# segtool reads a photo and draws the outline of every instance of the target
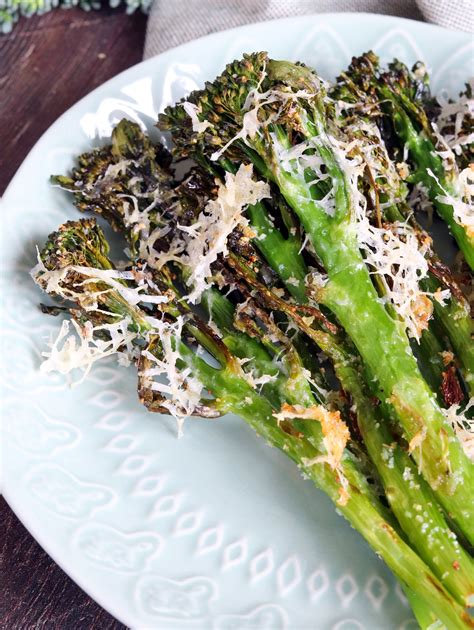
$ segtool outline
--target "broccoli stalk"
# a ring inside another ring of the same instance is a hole
[[[97,325],[115,323],[123,317],[129,321],[129,327],[133,332],[144,333],[152,328],[139,308],[130,301],[127,275],[117,271],[109,257],[109,246],[102,231],[94,219],[84,219],[79,221],[70,221],[60,226],[56,232],[50,234],[44,247],[39,256],[38,265],[31,271],[35,281],[51,295],[74,301],[84,314]]]
[[[296,463],[311,479],[315,485],[329,495],[345,518],[363,535],[376,552],[380,555],[401,581],[415,591],[422,600],[430,605],[424,609],[429,609],[434,617],[442,620],[448,627],[459,628],[467,627],[468,617],[462,606],[448,593],[431,571],[408,545],[387,520],[382,506],[377,506],[371,493],[367,489],[365,479],[359,474],[352,460],[346,457],[340,469],[349,482],[347,503],[341,504],[339,479],[324,460],[309,466],[308,462],[325,459],[324,447],[314,446],[299,433],[283,431],[275,421],[270,403],[255,392],[244,379],[229,366],[217,370],[211,367],[191,350],[180,343],[180,351],[183,361],[201,381],[206,389],[218,397],[218,409],[224,413],[232,412],[239,415],[261,436],[271,445],[280,449]]]
[[[209,123],[204,133],[194,133],[186,123],[182,106],[168,108],[160,120],[162,127],[171,129],[178,151],[185,146],[188,153],[196,144],[199,151],[215,159],[222,155],[235,162],[252,162],[262,175],[277,185],[282,195],[298,217],[328,275],[328,282],[321,291],[320,301],[332,311],[355,344],[367,368],[377,377],[378,397],[391,404],[422,472],[441,503],[470,541],[474,541],[473,514],[469,508],[474,477],[474,470],[421,374],[402,327],[391,317],[378,297],[358,245],[353,195],[346,171],[347,167],[326,117],[324,88],[316,75],[301,65],[269,60],[264,53],[245,56],[243,60],[229,65],[224,73],[202,91],[191,94],[188,100],[196,107],[201,120]],[[258,116],[258,127],[248,130],[249,116]],[[302,165],[296,150],[306,154],[305,164],[316,163],[314,167]],[[323,186],[328,180],[330,184],[330,205]],[[257,104],[251,112],[249,104],[253,99]],[[322,162],[324,173],[318,167]]]
[[[412,173],[411,181],[422,184],[428,192],[430,199],[436,208],[441,218],[445,221],[471,269],[474,270],[474,236],[471,229],[456,219],[454,205],[455,201],[463,203],[462,194],[456,185],[456,181],[448,175],[443,165],[443,160],[436,152],[436,146],[432,140],[422,137],[407,114],[393,96],[391,89],[384,86],[381,90],[381,97],[390,100],[393,105],[393,112],[392,117],[396,132],[409,149],[411,159],[416,166],[416,170]]]
[[[467,205],[460,181],[456,161],[452,152],[447,166],[438,151],[446,151],[446,146],[441,147],[432,127],[429,115],[434,103],[429,95],[428,76],[423,64],[417,64],[412,73],[402,62],[396,61],[388,65],[388,70],[384,72],[380,70],[378,57],[371,51],[358,58],[354,58],[348,71],[343,75],[363,96],[363,105],[381,110],[386,118],[401,146],[406,148],[412,169],[409,178],[409,182],[423,186],[441,218],[445,221],[471,269],[474,269],[474,235],[472,226],[466,224],[456,215],[455,206],[461,204]]]
[[[309,329],[311,336],[334,362],[340,382],[363,412],[358,414],[359,427],[369,449],[369,453],[383,479],[392,508],[402,526],[409,534],[410,541],[437,575],[445,580],[447,588],[464,604],[470,595],[469,565],[455,538],[447,537],[449,530],[431,494],[408,457],[393,438],[362,389],[359,375],[360,369],[355,358],[350,356],[333,334],[322,331],[318,334]],[[301,374],[301,364],[295,352],[289,350],[286,340],[285,371],[282,375],[274,362],[275,357],[282,356],[281,348],[276,348],[261,336],[255,321],[263,317],[263,311],[239,320],[239,327],[248,326],[249,334],[235,329],[235,312],[232,303],[215,289],[209,289],[203,294],[202,303],[223,335],[223,343],[240,359],[246,359],[244,370],[251,370],[256,377],[267,375],[272,377],[270,382],[264,384],[261,391],[277,410],[283,403],[297,404],[303,401],[308,405],[315,402],[306,380]],[[407,503],[419,506],[426,519],[436,524],[429,528],[413,520]],[[277,250],[271,249],[267,253],[267,260],[284,281]],[[102,199],[103,209],[96,201],[90,206],[98,212],[104,214],[104,209],[111,206],[110,197]],[[460,570],[456,573],[452,568],[449,558],[461,555]],[[279,311],[285,303],[273,296],[269,309]],[[259,296],[266,296],[267,289],[254,280],[252,286]],[[123,120],[114,133],[115,139],[121,130],[133,124]],[[147,145],[144,138],[134,138],[128,131],[127,136],[132,138],[132,144]],[[133,150],[128,149],[116,157],[124,160]],[[444,549],[435,555],[429,545]],[[109,183],[111,190],[115,190],[113,178]],[[256,262],[255,254],[250,251],[249,256]],[[240,244],[233,239],[237,252]],[[91,181],[91,189],[96,190],[96,184]],[[286,310],[285,314],[294,313],[294,309]],[[293,374],[289,383],[286,373]],[[101,170],[106,171],[108,166],[104,163]],[[279,233],[272,224],[270,230]],[[197,216],[198,212],[194,211],[190,215]],[[154,403],[154,408],[163,409]],[[434,539],[431,533],[433,528],[435,532]],[[179,207],[175,199],[174,208]],[[87,209],[87,205],[81,205],[82,209]],[[393,472],[393,461],[397,464]],[[308,332],[301,317],[304,329]]]
[[[418,472],[417,468],[390,430],[362,384],[360,379],[361,367],[357,358],[336,335],[322,329],[320,323],[313,321],[310,326],[298,312],[298,308],[279,297],[257,280],[251,270],[235,257],[231,255],[230,262],[250,286],[257,298],[272,312],[280,312],[292,319],[299,329],[312,339],[331,360],[337,377],[345,392],[349,394],[356,410],[358,426],[369,456],[381,477],[387,498],[391,508],[411,544],[453,595],[465,606],[469,606],[472,595],[474,575],[474,565],[471,558],[462,548],[446,522],[431,489]],[[225,329],[226,321],[219,321],[219,313],[211,310],[212,318]],[[460,562],[453,567],[453,558],[459,558]]]
[[[298,413],[294,423],[280,423],[270,402],[249,384],[239,363],[219,337],[193,316],[186,322],[186,340],[176,328],[170,327],[169,349],[176,358],[176,367],[184,377],[188,369],[212,398],[207,404],[218,412],[239,414],[252,428],[272,445],[282,450],[334,501],[351,524],[363,534],[374,549],[387,563],[401,581],[416,592],[430,606],[433,613],[451,628],[462,628],[467,626],[466,613],[438,580],[428,567],[402,538],[387,518],[386,510],[377,502],[351,456],[344,453],[336,470],[331,464],[320,423],[311,420],[311,439],[306,439],[298,428],[308,420],[298,420]],[[74,225],[71,221],[67,226],[67,238],[55,238],[55,252],[49,243],[41,255],[42,263],[50,274],[58,272],[62,279],[61,290],[69,290],[69,297],[75,297],[80,306],[84,306],[84,296],[74,292],[78,282],[69,274],[64,275],[63,261],[80,261],[83,274],[87,277],[101,277],[99,271],[110,271],[110,265],[106,257],[105,237],[97,226],[81,221]],[[112,314],[135,318],[136,326],[143,321],[154,323],[159,331],[160,323],[173,322],[172,308],[167,305],[173,299],[168,291],[166,303],[157,302],[154,316],[148,315],[133,303],[126,314],[117,312],[115,305],[123,296],[121,287],[112,285],[106,289]],[[141,356],[143,380],[142,387],[150,390],[152,398],[155,392],[149,370],[153,368],[152,356],[160,360],[165,352],[164,335],[142,330],[141,335],[147,345]],[[190,343],[197,344],[212,354],[219,366],[212,366],[197,353]],[[347,488],[343,501],[341,493],[341,476],[346,480]],[[157,319],[162,303],[164,310],[161,321]],[[92,301],[97,299],[97,291],[94,283]],[[179,312],[181,307],[177,304],[174,312]],[[127,289],[134,289],[130,281]],[[84,270],[91,267],[90,275]]]
[[[470,395],[474,395],[474,345],[471,340],[474,331],[469,305],[449,268],[440,261],[432,247],[432,239],[416,221],[412,210],[407,203],[408,190],[395,164],[390,158],[382,136],[375,121],[380,121],[364,99],[371,103],[370,91],[368,97],[349,77],[353,75],[350,70],[358,65],[354,59],[349,71],[342,74],[331,91],[331,98],[340,105],[347,102],[347,109],[336,115],[338,125],[350,140],[361,141],[369,156],[365,156],[367,176],[361,183],[365,195],[374,201],[374,221],[385,226],[408,225],[416,236],[428,265],[428,274],[419,281],[421,290],[432,295],[433,314],[414,351],[419,359],[422,371],[435,391],[439,391],[446,367],[440,353],[451,349],[441,344],[442,337],[446,337],[455,352],[460,364],[460,369]],[[444,301],[436,299],[444,289],[450,291],[450,297]],[[354,123],[354,107],[363,109]],[[448,405],[459,401],[446,401]],[[354,153],[362,150],[356,146]],[[403,165],[398,166],[403,172]],[[364,124],[360,125],[361,118]]]

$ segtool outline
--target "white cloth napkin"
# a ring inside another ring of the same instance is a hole
[[[399,16],[420,20],[425,20],[453,30],[474,31],[474,0],[155,0],[148,21],[144,57],[149,58],[170,48],[210,33],[255,22],[315,13],[338,12],[367,12]]]

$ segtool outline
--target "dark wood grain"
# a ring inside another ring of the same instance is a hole
[[[1,194],[28,152],[47,128],[66,110],[93,89],[119,72],[141,60],[145,35],[146,17],[138,12],[130,16],[118,11],[85,12],[78,9],[52,11],[46,15],[21,20],[10,35],[0,37],[0,190]]]
[[[94,88],[124,69],[141,60],[147,18],[139,13],[129,16],[118,10],[86,13],[78,9],[55,11],[44,16],[21,20],[10,35],[0,37],[0,195],[4,190],[20,164],[45,130],[66,110]],[[47,555],[18,520],[4,500],[0,497],[0,630],[117,630],[125,628],[86,595]]]
[[[58,567],[31,536],[19,521],[3,499],[0,498],[0,520],[2,531],[0,546],[1,591],[0,600],[0,629],[5,630],[70,630],[121,630],[125,628],[92,600]]]

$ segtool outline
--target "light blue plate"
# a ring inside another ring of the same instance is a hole
[[[2,212],[2,286],[4,305],[2,320],[3,444],[4,493],[11,506],[43,547],[82,588],[125,624],[137,628],[215,630],[314,629],[415,628],[410,611],[390,572],[353,530],[338,516],[329,500],[301,478],[296,468],[279,453],[270,449],[235,416],[216,421],[188,420],[184,438],[177,441],[175,425],[169,418],[148,414],[138,405],[134,372],[117,368],[113,361],[97,365],[83,385],[71,389],[64,378],[39,373],[40,356],[60,322],[39,313],[38,304],[43,297],[27,275],[35,260],[35,246],[63,221],[78,217],[69,197],[48,185],[49,174],[67,172],[77,154],[110,135],[111,129],[124,115],[151,129],[160,110],[220,72],[225,63],[247,51],[267,49],[273,57],[305,61],[329,79],[347,66],[351,56],[372,48],[386,61],[396,56],[409,64],[423,58],[432,74],[434,90],[455,93],[472,72],[473,45],[470,36],[407,20],[364,14],[327,14],[263,23],[220,33],[186,44],[130,69],[104,84],[63,115],[43,136],[22,165],[4,197]]]

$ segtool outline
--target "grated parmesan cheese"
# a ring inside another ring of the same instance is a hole
[[[130,319],[123,319],[117,323],[94,326],[88,320],[83,327],[75,319],[63,321],[56,340],[50,344],[50,350],[42,353],[45,358],[39,369],[44,373],[56,372],[67,374],[78,369],[83,371],[82,377],[72,384],[77,385],[85,379],[94,363],[101,359],[115,354],[119,355],[119,361],[122,365],[127,363],[133,355],[132,343],[137,335],[127,329],[130,323]],[[110,339],[106,340],[95,335],[99,331],[108,333]],[[71,322],[74,330],[70,331]]]
[[[212,124],[208,121],[200,121],[198,115],[202,113],[201,107],[190,102],[187,101],[182,104],[183,108],[188,115],[191,119],[192,123],[192,128],[194,132],[201,133],[205,131],[208,127],[212,127]]]
[[[183,436],[183,427],[185,419],[193,414],[200,401],[203,385],[196,377],[192,376],[191,369],[187,367],[183,369],[178,368],[177,363],[180,358],[180,352],[173,347],[173,342],[178,343],[182,336],[183,322],[183,317],[179,316],[174,323],[170,323],[157,319],[153,320],[154,330],[159,336],[163,353],[163,358],[159,358],[147,350],[143,351],[142,355],[148,359],[152,366],[140,374],[144,388],[159,392],[166,398],[160,403],[175,417],[178,427],[178,437]],[[162,382],[161,377],[165,377],[167,382]]]
[[[339,411],[329,411],[325,407],[318,405],[307,407],[300,405],[291,405],[284,403],[279,413],[273,414],[278,422],[293,418],[315,420],[320,421],[323,435],[323,444],[327,452],[327,456],[321,456],[311,459],[303,459],[303,464],[310,467],[315,464],[326,462],[331,468],[337,472],[341,483],[339,505],[345,505],[349,497],[347,491],[348,483],[343,474],[340,466],[344,451],[350,436],[348,427],[342,419]]]
[[[436,125],[445,142],[456,154],[460,154],[463,146],[468,145],[474,142],[474,133],[463,135],[463,124],[465,119],[471,119],[474,115],[474,99],[470,98],[465,94],[456,102],[450,102],[445,99],[438,97],[441,107],[441,111],[436,121]],[[474,79],[470,80],[471,89],[474,90]],[[451,130],[449,134],[447,130]]]
[[[243,375],[245,379],[253,389],[260,391],[262,387],[266,384],[277,381],[278,376],[278,372],[272,375],[268,374],[263,374],[260,376],[255,376],[255,373],[252,371],[244,371]],[[242,359],[238,362],[242,365]]]
[[[444,189],[436,175],[428,167],[427,172],[435,181],[444,194],[437,196],[437,200],[442,203],[451,206],[453,210],[453,216],[456,222],[466,230],[467,236],[474,240],[474,206],[473,202],[474,196],[474,166],[472,165],[462,170],[456,180],[455,184],[456,190],[453,194]]]
[[[225,183],[219,182],[216,199],[210,199],[194,225],[192,231],[187,231],[189,238],[185,247],[184,262],[189,266],[191,273],[187,281],[192,290],[188,297],[191,303],[198,303],[204,290],[210,286],[206,279],[211,275],[211,266],[220,254],[225,256],[228,252],[227,243],[227,238],[238,226],[245,227],[249,221],[243,216],[243,212],[248,205],[256,203],[262,199],[270,197],[270,188],[266,182],[257,181],[252,178],[253,171],[252,166],[242,164],[236,174],[226,173]]]
[[[144,302],[156,304],[161,304],[168,301],[167,296],[146,293],[151,281],[144,274],[142,284],[131,288],[118,280],[137,280],[136,271],[123,271],[115,269],[101,269],[76,265],[70,265],[54,270],[48,270],[44,265],[38,252],[38,263],[30,272],[34,280],[49,294],[53,294],[63,298],[77,301],[85,311],[98,311],[97,297],[112,291],[117,292],[131,307]],[[74,286],[87,288],[87,285],[98,282],[108,285],[111,288],[98,291],[89,290],[81,291],[76,291],[64,284],[67,278],[72,273],[83,276],[83,280],[77,280]],[[107,313],[113,317],[114,313]],[[156,290],[154,283],[152,288]]]
[[[447,409],[442,409],[444,415],[453,428],[467,456],[474,461],[474,418],[467,418],[467,414],[470,409],[474,407],[474,398],[471,398],[463,412],[460,411],[460,405],[452,405]]]

